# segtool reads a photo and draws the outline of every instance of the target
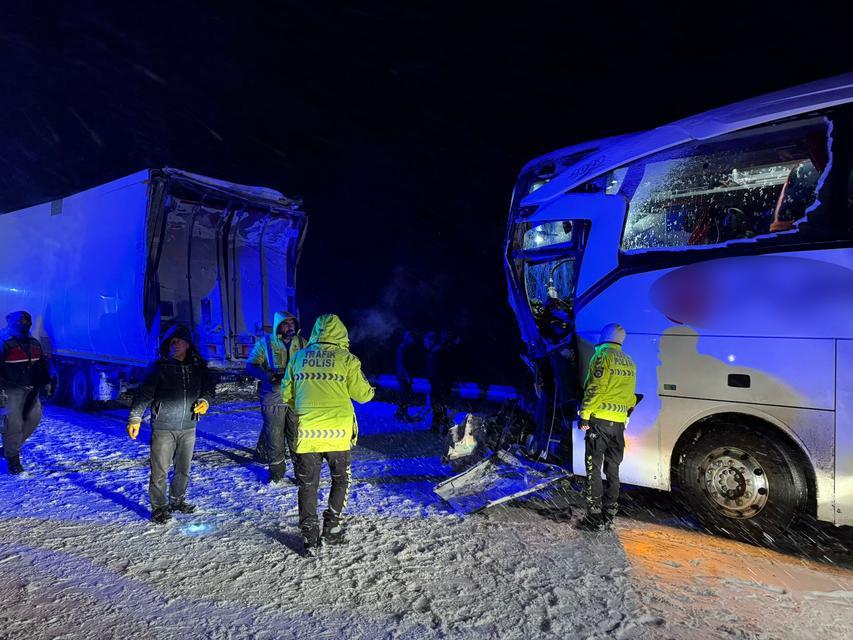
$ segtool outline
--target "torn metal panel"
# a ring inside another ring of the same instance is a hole
[[[495,506],[537,491],[562,479],[568,477],[569,473],[559,466],[533,461],[524,458],[518,446],[514,446],[506,450],[501,450],[462,473],[442,482],[434,488],[434,492],[449,504],[456,512],[464,514],[473,513]]]

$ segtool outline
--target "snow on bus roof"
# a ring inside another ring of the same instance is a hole
[[[521,206],[541,205],[558,197],[570,189],[600,174],[647,155],[690,141],[710,138],[778,119],[788,117],[853,101],[853,73],[847,73],[761,96],[715,109],[668,124],[646,132],[601,140],[589,144],[597,149],[584,157],[543,186],[525,197]],[[528,164],[526,168],[547,157],[561,152],[553,152]],[[580,151],[585,145],[576,145]]]

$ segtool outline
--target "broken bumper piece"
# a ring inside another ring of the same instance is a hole
[[[508,449],[499,451],[463,472],[436,485],[433,491],[449,504],[458,513],[466,514],[480,511],[540,490],[570,475],[568,471],[558,466],[525,459],[517,445]]]

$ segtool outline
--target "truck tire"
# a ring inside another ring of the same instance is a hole
[[[749,430],[746,426],[727,423],[711,423],[690,442],[675,462],[676,493],[694,516],[708,529],[734,538],[765,544],[773,542],[787,531],[791,523],[804,512],[808,501],[808,483],[803,469],[788,445],[779,437],[774,438],[757,430]]]
[[[75,409],[79,411],[86,411],[92,406],[92,385],[89,367],[83,364],[80,364],[73,367],[68,378],[67,395],[69,404]]]
[[[67,401],[68,373],[68,368],[59,363],[55,360],[51,358],[49,367],[50,371],[50,394],[45,390],[42,399],[43,402],[54,405],[62,405]]]

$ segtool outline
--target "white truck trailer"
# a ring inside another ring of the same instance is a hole
[[[161,335],[175,322],[191,327],[200,352],[221,375],[239,375],[254,341],[268,330],[275,309],[295,310],[295,274],[307,221],[300,202],[271,189],[233,184],[174,169],[148,169],[65,198],[0,215],[0,317],[20,308],[33,314],[33,335],[41,340],[51,357],[56,399],[81,409],[93,402],[112,399],[135,385],[143,368],[156,357]]]

